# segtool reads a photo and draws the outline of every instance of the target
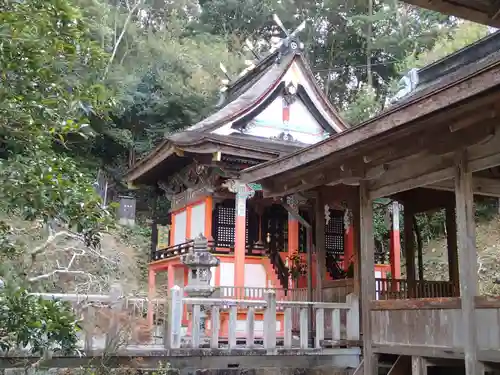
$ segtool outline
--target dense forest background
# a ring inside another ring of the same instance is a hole
[[[111,208],[104,209],[95,191],[98,172],[105,171],[115,185],[114,190],[126,191],[121,178],[130,163],[151,150],[166,134],[191,125],[215,110],[223,75],[219,67],[221,62],[235,78],[253,55],[246,45],[247,39],[256,47],[257,54],[266,55],[271,37],[282,32],[271,19],[275,12],[289,30],[306,20],[306,27],[300,36],[318,83],[351,126],[357,124],[386,108],[390,97],[397,91],[399,78],[410,69],[428,64],[486,35],[489,28],[391,0],[327,0],[320,2],[304,0],[47,0],[13,1],[5,0],[0,2],[0,123],[0,173],[4,182],[0,188],[0,214],[48,228],[50,241],[54,240],[54,226],[73,230],[87,246],[99,246],[102,231],[111,225]],[[26,266],[27,240],[20,244],[15,234],[24,231],[6,220],[0,222],[0,239],[3,256],[24,258],[12,264],[32,269],[37,255],[46,249],[34,249]],[[376,239],[378,248],[386,246],[388,239],[382,203],[376,214]],[[443,227],[438,214],[437,225],[431,218],[420,222],[427,237],[437,236]],[[151,191],[136,191],[147,214]],[[4,262],[0,276],[13,268]]]

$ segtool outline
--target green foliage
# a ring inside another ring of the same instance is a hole
[[[420,53],[416,51],[407,57],[398,65],[398,68],[402,73],[412,68],[421,68],[449,55],[457,51],[462,48],[467,46],[486,36],[489,32],[487,26],[467,21],[462,21],[451,33],[451,35],[441,35],[436,41],[433,47]]]
[[[77,339],[78,323],[68,303],[56,300],[44,300],[38,297],[31,295],[23,288],[14,288],[8,286],[0,290],[0,349],[6,351],[20,347],[30,346],[31,353],[41,355],[48,350],[65,354],[73,353],[76,348]]]
[[[109,213],[101,208],[99,199],[92,187],[92,177],[70,156],[70,148],[76,140],[83,145],[92,134],[89,130],[90,118],[106,119],[107,112],[114,106],[112,93],[100,83],[108,55],[90,37],[90,32],[79,10],[68,0],[33,0],[29,1],[1,1],[0,6],[0,136],[1,141],[0,166],[0,210],[20,216],[27,221],[41,221],[47,224],[56,222],[59,227],[70,229],[83,234],[88,246],[98,247],[100,230],[108,224]],[[0,227],[0,255],[3,276],[9,277],[0,295],[0,346],[5,350],[17,345],[30,346],[33,353],[41,354],[45,349],[71,351],[75,348],[77,323],[68,306],[59,301],[44,301],[31,295],[18,285],[25,285],[25,271],[36,257],[29,243],[22,244],[12,240],[12,229],[4,222]]]

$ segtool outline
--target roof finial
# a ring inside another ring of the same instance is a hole
[[[277,40],[274,44],[272,40],[273,45],[270,52],[273,52],[283,46],[287,47],[294,51],[299,49],[302,50],[305,46],[298,40],[297,35],[300,32],[305,29],[306,23],[304,20],[294,31],[290,32],[286,29],[284,25],[280,19],[277,14],[273,14],[273,20],[281,30],[285,33],[286,37],[285,39]]]

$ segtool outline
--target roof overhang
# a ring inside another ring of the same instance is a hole
[[[181,140],[173,140],[169,138],[164,141],[148,155],[136,163],[126,174],[125,179],[130,185],[154,185],[159,181],[165,181],[171,175],[179,170],[192,161],[196,160],[203,163],[217,162],[221,155],[231,155],[263,162],[276,158],[284,154],[297,150],[299,146],[289,145],[278,142],[264,142],[251,138],[232,136],[223,136],[212,134],[193,132],[185,132],[183,137],[175,136]]]
[[[243,170],[239,175],[244,182],[261,182],[269,195],[285,195],[292,192],[308,190],[317,186],[329,184],[348,183],[365,178],[370,173],[383,172],[385,163],[402,157],[402,149],[405,154],[425,149],[425,143],[436,137],[463,137],[472,141],[473,135],[455,131],[469,128],[473,124],[479,126],[483,123],[489,123],[498,110],[495,104],[499,102],[500,84],[500,63],[496,55],[477,64],[455,72],[439,83],[439,87],[430,86],[413,99],[384,113],[377,117],[354,128],[333,136],[322,142],[289,155]],[[426,131],[428,138],[417,135]],[[443,129],[443,133],[435,133]]]
[[[454,16],[479,23],[495,27],[500,29],[500,3],[495,0],[422,0],[403,0],[404,2],[424,8],[439,12],[445,14]]]

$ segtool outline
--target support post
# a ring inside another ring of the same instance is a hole
[[[414,214],[413,209],[409,204],[405,202],[404,209],[404,237],[405,249],[406,267],[406,271],[408,287],[408,298],[416,298],[416,280],[415,257],[415,245],[413,231],[413,218]]]
[[[316,227],[315,238],[316,262],[317,266],[316,275],[316,283],[317,301],[323,301],[323,282],[326,278],[326,260],[325,237],[325,227],[324,202],[320,191],[318,191],[317,199],[315,206],[315,223]]]
[[[147,318],[148,326],[151,327],[153,326],[154,315],[152,299],[154,299],[156,292],[156,272],[153,268],[149,267],[148,272],[148,303]]]
[[[355,295],[359,296],[361,301],[362,296],[361,283],[361,231],[360,224],[361,226],[360,207],[360,190],[361,189],[357,188],[355,199],[352,199],[352,225],[354,241],[354,254],[353,259],[354,267],[354,286],[353,291]],[[360,318],[362,321],[362,317],[360,314]]]
[[[246,237],[246,207],[247,199],[253,197],[255,192],[246,185],[236,181],[231,191],[236,192],[236,208],[235,212],[236,216],[235,221],[235,235],[234,258],[234,285],[236,288],[237,294],[236,298],[244,298],[245,276],[245,259]]]
[[[306,232],[307,241],[306,239],[307,247],[306,249],[307,253],[307,296],[307,302],[313,302],[313,277],[312,262],[313,264],[312,255],[312,229],[307,227]],[[308,328],[312,338],[313,326],[313,313],[312,306],[309,307],[308,322]]]
[[[377,358],[373,353],[371,332],[370,305],[371,301],[375,299],[375,284],[374,263],[375,265],[374,252],[373,221],[373,209],[372,202],[369,196],[368,181],[362,180],[360,183],[360,222],[361,244],[361,297],[363,341],[364,375],[372,375],[377,373]]]
[[[427,367],[425,359],[422,357],[416,356],[412,356],[411,359],[412,370],[411,374],[414,375],[427,375]]]
[[[455,209],[455,204],[446,207],[445,211],[446,219],[446,232],[447,248],[449,271],[449,280],[453,286],[453,296],[456,297],[460,296],[459,289],[460,291],[459,278],[458,249],[457,246],[457,231]]]
[[[295,252],[298,252],[299,248],[299,221],[288,211],[288,241],[287,245],[288,249],[288,258],[291,258]],[[298,211],[298,203],[294,195],[287,197],[287,202],[289,206]],[[288,282],[289,284],[289,288],[295,288],[297,285],[293,285],[294,281],[290,276]]]
[[[398,286],[397,280],[401,279],[401,264],[400,257],[401,253],[400,238],[399,211],[399,202],[393,200],[392,205],[392,226],[390,234],[390,261],[392,284],[392,291],[396,293]]]
[[[479,374],[482,367],[481,363],[477,360],[477,328],[474,299],[477,295],[477,255],[475,239],[475,222],[473,202],[472,173],[468,167],[466,151],[456,154],[455,186],[455,190],[458,242],[460,283],[463,337],[463,343],[465,358],[466,375],[474,375]]]
[[[183,310],[183,293],[182,289],[178,286],[174,286],[170,291],[170,309],[169,320],[170,328],[169,330],[170,336],[168,339],[168,344],[169,348],[173,349],[180,348],[181,344],[181,329]]]

